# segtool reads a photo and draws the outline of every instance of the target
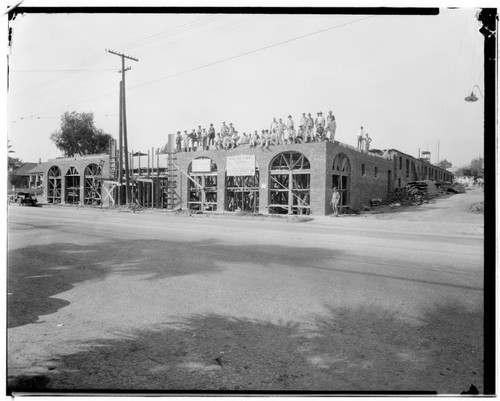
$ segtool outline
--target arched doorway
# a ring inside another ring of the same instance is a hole
[[[271,162],[270,169],[270,186],[269,213],[274,214],[310,214],[310,174],[311,168],[309,160],[302,153],[290,151],[278,154]]]
[[[259,209],[259,180],[260,176],[258,166],[256,166],[254,175],[244,176],[226,176],[226,196],[225,209],[228,211],[236,211],[258,213]]]
[[[203,156],[192,161],[188,168],[189,179],[188,182],[188,206],[190,210],[207,211],[217,211],[217,165],[209,158]]]
[[[340,198],[339,207],[341,211],[343,207],[344,208],[348,208],[350,205],[350,183],[351,169],[349,160],[345,154],[339,153],[334,159],[333,165],[332,184],[332,188],[336,186],[340,194]]]
[[[62,176],[60,168],[56,166],[52,166],[48,171],[47,194],[47,203],[60,203],[62,199],[61,193],[62,191]]]
[[[69,204],[75,204],[79,203],[80,199],[80,175],[76,167],[72,166],[67,170],[65,177],[65,202]]]
[[[84,205],[101,205],[101,192],[102,182],[99,178],[101,177],[102,171],[101,166],[94,163],[90,163],[85,169],[84,174]]]

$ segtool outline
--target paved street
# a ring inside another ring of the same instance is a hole
[[[433,391],[456,394],[475,384],[482,392],[483,370],[483,215],[468,212],[468,206],[483,199],[482,190],[449,196],[426,205],[395,213],[338,217],[318,217],[304,223],[296,219],[208,217],[204,215],[173,216],[158,212],[134,213],[71,207],[9,207],[8,326],[8,377],[12,389],[125,390],[401,391]]]

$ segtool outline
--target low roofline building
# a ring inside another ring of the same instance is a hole
[[[330,201],[333,187],[337,187],[341,195],[340,208],[346,212],[350,210],[361,210],[375,199],[387,201],[397,188],[405,187],[409,182],[422,180],[453,181],[453,174],[395,149],[363,151],[338,141],[252,147],[247,144],[226,151],[213,148],[205,149],[198,148],[190,152],[174,152],[166,154],[138,153],[129,156],[131,191],[129,202],[146,207],[221,212],[242,212],[280,214],[303,214],[326,215],[331,213]],[[79,204],[94,206],[113,206],[119,203],[118,191],[121,186],[117,179],[116,152],[116,148],[107,154],[51,159],[31,171],[43,175],[44,189],[43,200],[48,203]]]

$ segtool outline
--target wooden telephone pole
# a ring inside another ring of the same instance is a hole
[[[120,138],[120,163],[119,180],[121,185],[121,168],[124,156],[125,172],[125,203],[128,204],[131,199],[130,180],[130,176],[128,158],[127,128],[126,119],[126,107],[125,84],[125,72],[131,69],[131,67],[125,68],[125,58],[138,62],[139,60],[130,56],[127,56],[118,52],[106,49],[107,52],[121,57],[122,61],[122,69],[119,71],[122,75],[122,80],[120,84],[120,134],[119,132]],[[121,188],[120,190],[120,199],[121,197]],[[121,199],[120,200],[120,204],[122,204]]]

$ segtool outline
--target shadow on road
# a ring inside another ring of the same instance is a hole
[[[330,260],[339,253],[322,249],[300,248],[289,248],[272,245],[264,246],[231,246],[208,240],[190,243],[156,240],[126,240],[84,246],[68,243],[31,246],[10,251],[8,255],[8,328],[37,322],[39,316],[53,313],[70,303],[52,296],[72,289],[74,284],[89,280],[100,280],[113,273],[141,276],[141,279],[152,280],[199,273],[216,273],[225,269],[219,263],[258,263],[262,265],[279,264],[305,265],[309,263]]]
[[[46,373],[35,376],[9,377],[9,391],[71,391],[84,392],[93,390],[116,391],[223,391],[227,392],[244,391],[286,392],[291,391],[375,391],[436,391],[443,393],[456,394],[467,389],[472,382],[482,391],[482,315],[451,306],[428,311],[421,322],[409,322],[376,308],[342,309],[327,306],[327,315],[311,316],[312,327],[286,322],[274,324],[268,322],[233,318],[219,315],[198,315],[170,324],[124,334],[122,338],[89,342],[78,345],[83,351],[67,355],[58,355],[46,363]]]

